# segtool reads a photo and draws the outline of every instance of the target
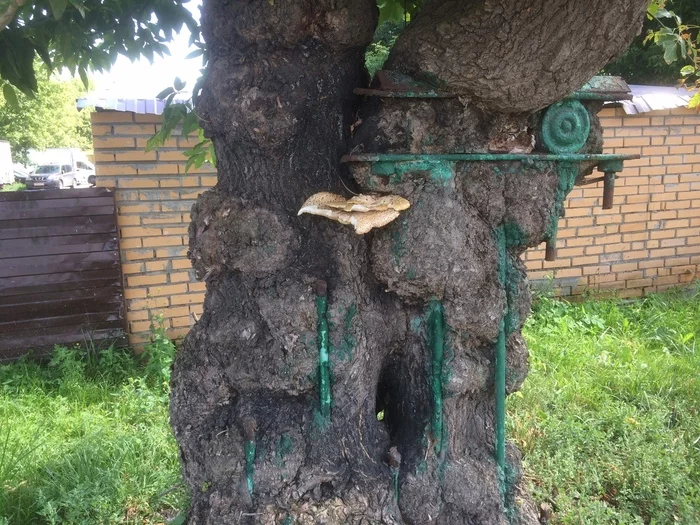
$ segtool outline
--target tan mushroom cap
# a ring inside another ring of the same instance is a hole
[[[304,203],[297,215],[308,214],[322,216],[343,224],[349,224],[353,226],[357,234],[363,234],[368,232],[372,229],[382,227],[399,217],[399,212],[408,209],[410,205],[409,201],[399,196],[393,195],[358,195],[348,199],[336,194],[325,192],[321,192],[311,196]]]

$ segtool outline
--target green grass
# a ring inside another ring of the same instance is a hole
[[[540,298],[525,331],[531,349],[531,372],[521,392],[509,398],[509,433],[523,450],[526,480],[538,503],[546,503],[554,509],[553,524],[700,524],[700,358],[697,347],[700,340],[700,296],[689,290],[629,301],[606,300],[570,303]],[[148,348],[151,358],[146,366],[128,352],[56,349],[51,362],[42,366],[26,361],[0,367],[0,525],[125,523],[134,524],[163,523],[187,506],[187,495],[180,482],[177,448],[169,428],[167,406],[169,367],[173,348],[159,331],[154,345]]]
[[[606,300],[573,304],[547,299],[538,302],[526,329],[530,352],[531,371],[522,392],[509,398],[510,434],[523,451],[527,480],[537,501],[546,503],[556,511],[552,523],[668,524],[673,523],[700,524],[700,325],[700,297],[697,290],[686,290],[630,302]]]
[[[0,191],[18,191],[25,190],[26,188],[25,184],[18,182],[13,182],[15,183],[7,184],[3,185],[0,189]]]
[[[168,425],[168,378],[173,346],[165,339],[161,338],[147,349],[152,359],[145,367],[131,352],[111,349],[87,354],[76,349],[56,348],[50,362],[43,366],[27,361],[0,367],[0,524],[67,523],[75,524],[122,523],[162,523],[176,515],[186,504],[186,495],[181,484],[176,444]]]

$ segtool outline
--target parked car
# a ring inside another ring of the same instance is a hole
[[[13,171],[14,182],[26,184],[27,180],[29,176],[29,172],[28,172],[21,168],[17,166],[14,166]]]
[[[68,164],[61,165],[59,164],[47,164],[38,166],[30,175],[26,184],[28,189],[59,188],[64,189],[73,187],[75,182],[75,175],[72,167]]]
[[[69,164],[46,164],[38,166],[30,175],[26,182],[27,189],[57,188],[61,189],[87,187],[94,186],[95,182],[95,173],[94,168],[85,162],[77,162],[75,169]]]

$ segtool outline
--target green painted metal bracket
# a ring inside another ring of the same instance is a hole
[[[430,343],[432,351],[431,382],[431,386],[433,401],[433,410],[431,420],[431,433],[435,443],[434,447],[437,454],[441,453],[443,442],[443,403],[442,380],[443,367],[445,344],[445,326],[444,309],[441,301],[432,300],[428,308],[428,323]]]
[[[319,356],[319,413],[326,422],[330,422],[331,404],[332,400],[329,357],[329,326],[327,314],[327,283],[322,280],[318,280],[316,284],[317,333]]]
[[[626,154],[600,154],[558,153],[536,153],[528,154],[506,153],[460,153],[438,154],[387,154],[369,153],[367,154],[354,154],[344,155],[341,159],[341,163],[366,162],[390,162],[395,163],[419,161],[484,162],[517,161],[525,163],[533,163],[540,161],[585,162],[620,161],[638,159],[640,155]]]

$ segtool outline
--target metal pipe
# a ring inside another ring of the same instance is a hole
[[[319,358],[319,396],[320,414],[327,422],[330,418],[330,414],[332,397],[331,388],[329,356],[329,328],[327,314],[327,283],[321,279],[316,282],[316,295],[317,323]]]
[[[602,209],[610,209],[613,207],[616,173],[611,171],[609,172],[605,172],[603,180],[604,180],[603,204]]]
[[[494,380],[495,398],[495,459],[501,475],[505,472],[505,421],[506,413],[505,408],[506,386],[506,325],[505,320],[508,314],[508,301],[506,296],[504,315],[500,322],[498,337],[495,350],[495,376]],[[502,225],[497,230],[495,235],[498,255],[498,278],[503,290],[506,292],[507,267],[506,235]]]
[[[553,236],[552,236],[546,240],[545,260],[549,262],[556,260],[558,253],[556,244],[557,240],[556,232],[554,232]]]

